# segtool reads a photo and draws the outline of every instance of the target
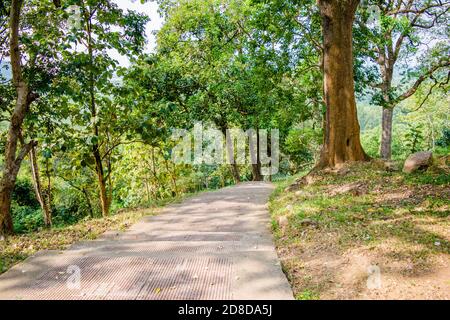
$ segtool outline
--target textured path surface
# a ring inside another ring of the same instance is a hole
[[[145,218],[125,233],[109,232],[98,240],[77,243],[65,251],[42,252],[15,266],[0,277],[0,298],[5,299],[204,299],[292,299],[292,291],[281,269],[273,244],[269,228],[269,215],[266,204],[273,186],[266,183],[244,183],[239,185],[213,192],[204,193],[176,205],[169,206],[161,215]]]

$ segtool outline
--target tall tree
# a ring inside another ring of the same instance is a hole
[[[58,48],[61,44],[61,29],[63,18],[60,11],[55,5],[53,1],[45,0],[15,0],[10,2],[9,11],[9,31],[5,36],[1,33],[1,58],[8,56],[11,69],[11,79],[1,85],[3,87],[12,85],[15,95],[10,102],[2,103],[2,111],[10,115],[8,120],[9,126],[6,142],[3,174],[0,184],[0,232],[9,233],[13,231],[10,209],[11,201],[11,193],[14,187],[22,161],[29,152],[37,143],[29,133],[25,120],[33,122],[30,116],[32,112],[31,106],[38,108],[35,102],[45,96],[52,84],[52,80],[59,70],[59,61]],[[9,48],[5,48],[4,44],[9,42]],[[2,18],[5,14],[5,10],[1,10]]]
[[[326,105],[326,113],[324,139],[324,143],[318,167],[333,167],[348,161],[363,161],[368,159],[360,143],[360,130],[357,115],[354,86],[352,32],[354,19],[359,0],[319,0],[318,3],[322,17],[323,42],[324,97]]]
[[[446,81],[450,63],[450,47],[448,43],[448,26],[450,19],[450,2],[438,0],[389,0],[387,1],[369,1],[363,6],[359,15],[356,33],[360,48],[357,49],[364,57],[368,57],[372,63],[365,63],[367,72],[375,64],[378,70],[375,74],[375,78],[368,82],[374,92],[373,101],[378,105],[382,106],[382,122],[380,156],[384,159],[391,159],[393,110],[400,102],[412,96],[424,81],[431,80],[435,83]],[[424,49],[431,46],[419,60],[414,65],[414,61]],[[438,75],[443,70],[447,70],[444,74]],[[436,86],[431,86],[430,94],[432,90]],[[402,73],[402,69],[407,71]]]
[[[113,99],[115,91],[113,78],[119,69],[117,62],[108,54],[107,50],[116,50],[121,54],[127,56],[132,59],[142,51],[145,40],[144,31],[148,18],[133,11],[123,12],[113,1],[105,0],[97,0],[93,1],[79,1],[80,17],[79,25],[72,28],[69,36],[75,49],[65,49],[64,55],[67,61],[65,72],[66,87],[78,110],[84,114],[82,118],[73,117],[74,123],[78,123],[83,130],[82,135],[90,149],[83,163],[89,165],[92,159],[95,174],[97,179],[101,209],[103,216],[108,216],[111,202],[112,188],[111,182],[112,162],[112,151],[123,142],[122,137],[126,130],[126,118],[119,116],[119,112],[127,113],[126,106],[120,105]],[[74,111],[74,116],[78,113]]]
[[[0,234],[9,233],[13,233],[13,225],[10,211],[12,192],[14,188],[20,166],[24,158],[36,143],[32,140],[19,148],[18,145],[21,139],[23,122],[31,104],[37,97],[36,93],[31,90],[28,83],[24,78],[21,59],[22,59],[19,41],[20,20],[23,0],[12,0],[10,10],[9,26],[10,34],[9,38],[10,46],[10,60],[12,72],[12,80],[16,93],[16,100],[14,109],[11,116],[6,145],[5,150],[5,163],[2,178],[0,182]]]

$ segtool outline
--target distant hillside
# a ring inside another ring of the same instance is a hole
[[[8,79],[12,78],[11,77],[11,71],[9,62],[1,62],[0,65],[0,73],[1,77]]]
[[[362,102],[363,103],[358,103],[357,107],[358,117],[362,133],[363,131],[369,130],[373,128],[381,125],[381,107]]]
[[[358,102],[357,106],[358,118],[362,132],[373,129],[373,128],[381,126],[381,106],[371,105],[366,102]],[[401,108],[394,108],[394,122],[396,122],[398,114],[401,113]]]

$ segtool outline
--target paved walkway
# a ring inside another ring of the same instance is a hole
[[[5,299],[207,299],[292,299],[292,292],[287,280],[281,270],[269,229],[269,215],[266,204],[273,185],[265,183],[244,183],[237,186],[200,194],[181,203],[167,207],[161,215],[145,218],[125,233],[109,232],[98,240],[77,243],[64,251],[49,251],[40,253],[15,266],[0,277],[0,298]]]

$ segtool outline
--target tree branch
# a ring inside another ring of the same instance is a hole
[[[28,143],[23,145],[15,161],[16,166],[20,166],[20,164],[25,157],[33,147],[37,146],[38,143],[36,141],[32,140]]]
[[[17,87],[19,87],[22,81],[21,58],[19,46],[19,27],[20,13],[23,0],[12,0],[10,14],[10,28],[11,32],[10,37],[10,59],[12,71],[13,84]]]
[[[392,101],[393,106],[394,105],[408,98],[414,94],[422,83],[424,81],[428,78],[432,76],[434,72],[441,68],[450,66],[450,60],[445,60],[437,64],[432,67],[425,73],[417,79],[410,89],[405,92]]]
[[[411,112],[415,112],[419,110],[425,103],[428,99],[432,93],[433,89],[439,84],[439,86],[442,86],[449,83],[450,77],[450,70],[447,76],[447,80],[445,82],[439,83],[432,75],[431,77],[434,81],[434,83],[429,89],[427,94],[423,100],[418,107],[414,110]]]

